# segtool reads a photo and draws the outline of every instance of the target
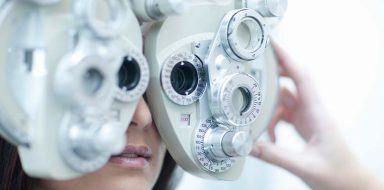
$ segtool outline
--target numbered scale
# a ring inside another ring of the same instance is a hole
[[[202,61],[195,55],[191,53],[187,52],[182,52],[174,55],[168,58],[165,63],[162,70],[161,75],[161,83],[164,91],[171,101],[179,105],[190,105],[198,101],[205,91],[207,84],[206,73],[204,69]]]
[[[214,155],[213,150],[216,147],[207,140],[213,135],[214,131],[225,131],[230,132],[228,131],[234,130],[219,125],[214,119],[211,118],[206,120],[201,122],[201,123],[196,130],[195,135],[194,141],[195,147],[195,155],[198,161],[204,169],[211,172],[218,173],[224,172],[230,169],[235,162],[237,160],[228,156],[224,156],[220,158],[215,156]]]

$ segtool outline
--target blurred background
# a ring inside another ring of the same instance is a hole
[[[274,40],[287,51],[299,66],[303,65],[313,78],[320,94],[329,111],[336,119],[349,145],[362,164],[378,177],[384,181],[384,0],[289,0],[288,10],[284,18],[274,33]],[[177,189],[184,190],[201,190],[210,189],[230,190],[234,189],[251,190],[257,189],[268,190],[305,190],[310,189],[299,179],[283,170],[252,158],[248,158],[243,176],[239,180],[234,182],[208,181],[185,174]],[[286,124],[281,123],[277,131],[279,145],[294,150],[301,150],[302,142],[293,129]]]

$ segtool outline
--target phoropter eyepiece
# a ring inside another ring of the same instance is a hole
[[[171,80],[172,86],[178,94],[183,95],[187,95],[193,92],[196,88],[198,83],[199,77],[197,72],[195,68],[191,63],[186,61],[182,61],[182,62],[177,63],[173,68],[171,72]]]
[[[119,88],[127,90],[131,90],[135,88],[139,84],[140,80],[141,71],[140,67],[138,63],[134,58],[127,56],[125,56],[121,67],[119,70],[118,75],[119,84]]]

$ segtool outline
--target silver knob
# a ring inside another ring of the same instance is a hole
[[[130,11],[130,7],[129,3],[125,0],[79,0],[74,2],[74,13],[77,21],[80,27],[84,27],[89,29],[94,34],[99,38],[112,38],[117,37],[123,33],[124,28],[126,24],[128,13]],[[106,9],[100,9],[105,8]]]
[[[125,144],[125,132],[120,123],[112,121],[98,127],[94,125],[86,128],[83,126],[77,125],[70,131],[77,131],[75,136],[71,138],[74,148],[75,152],[81,157],[85,159],[91,159],[97,157],[104,156],[108,157],[114,154],[121,152]]]
[[[252,139],[250,134],[248,130],[240,131],[232,131],[224,127],[218,127],[208,131],[204,141],[204,145],[206,153],[208,154],[211,159],[217,160],[221,160],[226,159],[229,157],[243,157],[248,155],[251,150],[252,146]]]
[[[224,135],[222,142],[223,151],[229,156],[234,157],[242,157],[247,156],[250,152],[252,148],[252,140],[250,135],[249,132],[243,131],[236,132],[232,131],[230,131]]]
[[[156,20],[160,20],[167,16],[177,14],[181,14],[185,12],[188,8],[188,6],[187,1],[183,0],[147,0],[147,14],[151,17]]]
[[[105,113],[102,115],[96,115],[92,116],[88,115],[83,115],[73,112],[65,116],[60,127],[60,152],[68,166],[77,171],[83,173],[87,173],[95,171],[103,166],[112,155],[120,153],[124,147],[126,138],[125,133],[126,128],[114,119],[105,116],[109,113]]]
[[[287,0],[247,0],[247,8],[249,8],[253,9],[257,11],[261,14],[266,17],[282,17],[286,11],[288,3]]]
[[[117,122],[110,122],[101,127],[98,131],[97,130],[95,135],[92,139],[92,147],[94,151],[100,153],[104,154],[109,154],[111,155],[120,153],[123,149],[125,144],[125,132],[121,124]]]

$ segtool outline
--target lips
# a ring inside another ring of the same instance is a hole
[[[115,155],[110,158],[109,162],[113,163],[126,168],[135,169],[142,169],[148,166],[152,153],[151,149],[147,146],[143,146],[143,145],[139,146],[133,145],[127,145],[124,149],[119,155]]]

